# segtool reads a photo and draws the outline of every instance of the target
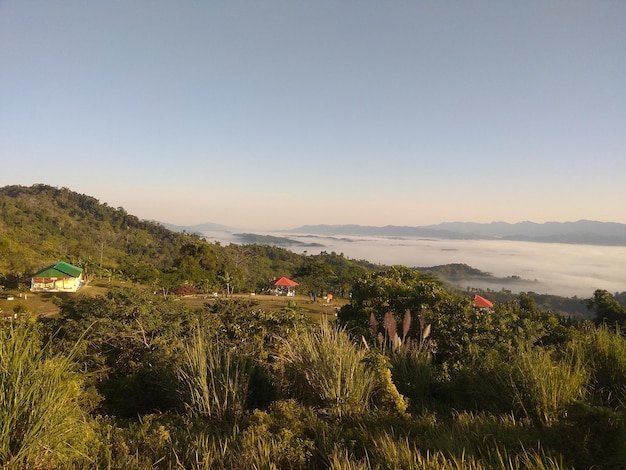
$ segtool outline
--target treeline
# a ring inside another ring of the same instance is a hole
[[[29,276],[44,266],[63,260],[83,268],[88,279],[101,278],[126,280],[147,285],[164,293],[261,292],[269,288],[269,281],[284,276],[298,277],[302,289],[346,291],[355,276],[377,267],[366,261],[349,260],[340,254],[321,252],[317,255],[303,256],[275,246],[256,244],[223,246],[218,243],[209,243],[195,234],[173,232],[154,222],[143,221],[129,214],[122,208],[113,208],[92,197],[61,188],[44,185],[35,185],[30,187],[10,186],[0,188],[0,284],[10,288],[27,287]]]
[[[435,277],[398,266],[362,274],[353,280],[351,302],[341,309],[335,324],[313,322],[293,303],[278,311],[265,312],[251,300],[221,299],[196,309],[140,288],[111,288],[106,295],[91,297],[79,294],[61,299],[59,317],[38,319],[24,311],[17,320],[3,322],[0,328],[0,464],[6,468],[265,469],[589,469],[624,469],[626,427],[626,308],[607,292],[599,291],[587,301],[596,321],[574,321],[541,309],[526,295],[488,310],[475,308],[470,299],[447,290]]]

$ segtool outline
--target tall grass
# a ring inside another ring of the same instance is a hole
[[[338,445],[337,445],[328,457],[328,468],[335,470],[369,470],[372,468],[370,464],[367,460],[357,460],[352,456],[348,450]]]
[[[619,329],[614,330],[604,325],[590,331],[576,344],[578,353],[584,360],[588,361],[591,374],[591,383],[594,395],[599,404],[626,411],[626,338]]]
[[[384,433],[373,439],[371,448],[367,450],[368,460],[371,464],[370,468],[381,468],[399,470],[428,469],[437,470],[491,470],[495,469],[510,470],[561,470],[567,468],[563,463],[561,458],[552,456],[540,450],[528,450],[522,449],[514,454],[496,445],[481,455],[470,455],[463,451],[453,454],[438,450],[420,449],[407,438],[398,439],[387,433]]]
[[[311,453],[309,449],[314,444],[294,438],[288,431],[278,433],[272,432],[266,427],[262,425],[253,425],[241,431],[235,425],[229,434],[215,434],[204,431],[197,432],[189,436],[188,440],[181,443],[180,448],[176,453],[178,457],[177,461],[179,468],[244,470],[256,469],[261,470],[296,469],[315,468],[311,462]]]
[[[513,402],[521,411],[537,425],[550,425],[558,421],[562,416],[567,406],[582,398],[585,394],[588,375],[585,365],[578,354],[570,348],[559,361],[552,360],[550,351],[542,348],[533,348],[519,351],[512,359],[511,387]]]
[[[239,354],[236,350],[208,340],[201,330],[196,330],[189,342],[183,347],[182,360],[177,372],[186,407],[192,416],[210,418],[219,420],[236,421],[243,413],[248,395],[248,391],[252,369],[252,362],[249,357]]]
[[[390,359],[394,380],[399,392],[408,398],[412,409],[417,410],[422,409],[427,406],[430,394],[430,390],[434,380],[434,371],[432,363],[432,356],[430,352],[418,346],[411,349],[406,353],[398,353],[390,355]]]
[[[338,415],[354,412],[361,412],[367,410],[376,384],[375,372],[363,361],[366,352],[354,345],[345,330],[327,322],[322,322],[319,327],[295,331],[289,338],[284,340],[284,345],[280,358],[285,365],[286,371],[291,379],[294,395],[301,399],[308,405],[326,409]]]
[[[47,345],[42,347],[34,331],[23,325],[0,328],[0,464],[7,468],[44,468],[67,467],[80,462],[88,462],[87,452],[88,442],[94,434],[80,408],[81,387],[82,383],[78,376],[72,372],[73,364],[71,358],[60,356],[47,356]]]

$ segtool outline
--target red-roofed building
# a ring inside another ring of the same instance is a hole
[[[493,303],[485,298],[475,294],[474,299],[474,307],[481,308],[491,308],[493,307]]]
[[[282,277],[278,279],[271,282],[271,286],[272,284],[275,288],[276,295],[280,295],[295,296],[295,287],[299,284],[292,280],[285,277]]]

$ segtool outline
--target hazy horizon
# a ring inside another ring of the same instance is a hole
[[[260,228],[241,225],[231,226],[216,223],[212,221],[206,221],[196,224],[175,224],[165,220],[154,220],[152,221],[161,224],[171,225],[182,228],[188,228],[201,227],[207,225],[212,225],[220,227],[230,232],[251,232],[258,230],[265,232],[289,232],[304,227],[329,226],[356,226],[381,228],[390,226],[403,227],[425,227],[449,224],[484,224],[486,225],[503,223],[512,225],[528,223],[542,224],[559,223],[594,222],[612,224],[621,224],[625,222],[617,222],[613,220],[601,220],[580,219],[576,220],[547,220],[543,222],[538,222],[534,220],[520,220],[513,222],[505,222],[501,220],[493,220],[489,222],[477,222],[473,220],[444,220],[435,224],[413,225],[397,225],[393,224],[379,225],[371,225],[359,224],[347,222],[343,223],[329,224],[322,222],[314,224],[306,223],[297,226],[279,227],[270,227]]]
[[[289,250],[300,253],[318,254],[322,251],[344,254],[348,258],[366,260],[372,263],[386,265],[399,264],[410,267],[428,267],[458,263],[465,264],[497,277],[519,276],[521,281],[514,283],[469,282],[472,287],[488,287],[495,291],[505,288],[517,293],[531,291],[536,293],[585,298],[591,297],[596,289],[603,289],[612,293],[626,291],[626,247],[548,243],[502,240],[456,240],[429,238],[403,237],[340,236],[266,232],[270,235],[285,236],[291,239],[310,244],[284,246]],[[214,231],[204,233],[208,241],[219,241],[223,243],[242,243],[228,233]],[[311,246],[314,242],[323,246]]]
[[[3,0],[0,4],[0,160],[7,171],[0,172],[0,185],[45,183],[83,193],[144,219],[191,226],[209,221],[227,226],[260,229],[292,228],[307,224],[338,224],[422,226],[452,221],[492,222],[601,220],[626,223],[624,175],[626,171],[626,27],[626,2],[577,0],[498,2],[482,0],[400,2],[356,1],[285,2],[281,0],[210,2],[156,0],[113,2]]]

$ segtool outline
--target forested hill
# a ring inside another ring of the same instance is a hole
[[[174,232],[157,223],[141,220],[120,208],[111,207],[90,196],[74,192],[66,188],[57,188],[41,184],[29,187],[19,186],[0,187],[0,283],[15,283],[15,278],[26,278],[39,269],[62,260],[84,268],[88,277],[116,277],[137,282],[153,284],[158,288],[183,289],[211,292],[227,287],[230,291],[254,291],[268,286],[268,280],[283,276],[298,277],[304,288],[314,287],[315,282],[324,282],[347,288],[356,275],[375,266],[363,261],[348,260],[341,255],[322,253],[309,256],[305,267],[303,256],[281,248],[256,244],[223,246],[218,243],[209,243],[197,235]]]
[[[74,192],[66,188],[57,188],[45,185],[35,185],[30,187],[10,186],[0,188],[0,271],[28,273],[62,259],[81,265],[87,263],[117,267],[130,261],[134,262],[145,261],[160,267],[171,266],[186,236],[171,231],[155,223],[143,221],[128,213],[122,208],[113,208],[92,197]]]

